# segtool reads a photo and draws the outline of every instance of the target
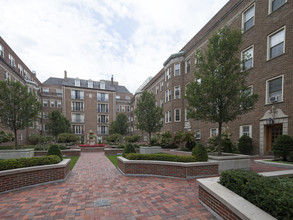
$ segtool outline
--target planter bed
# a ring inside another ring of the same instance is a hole
[[[80,156],[81,150],[79,149],[70,149],[66,150],[61,150],[62,154],[67,157],[78,156]],[[34,155],[35,157],[38,156],[44,156],[46,155],[48,151],[34,151]]]
[[[174,162],[163,161],[133,160],[129,160],[123,157],[118,157],[118,169],[123,175],[128,176],[157,176],[179,178],[188,179],[202,177],[213,176],[218,175],[218,162],[194,162],[190,163]]]
[[[255,160],[255,163],[262,164],[270,166],[282,168],[289,169],[293,169],[293,163],[292,165],[284,163],[280,163],[271,161],[271,159],[266,159],[262,160]]]
[[[70,173],[70,159],[65,159],[57,164],[49,165],[37,166],[15,169],[0,171],[0,193],[33,186],[35,185],[54,182],[57,181],[61,181],[65,180]]]
[[[107,156],[110,155],[117,155],[122,154],[124,149],[122,148],[105,148],[104,150],[104,154]],[[136,153],[139,153],[139,149],[137,148],[135,149]]]
[[[79,147],[77,148],[81,150],[81,152],[100,152],[104,151],[105,147]]]

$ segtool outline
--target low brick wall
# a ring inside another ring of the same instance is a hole
[[[20,188],[31,186],[38,184],[41,184],[54,181],[58,181],[65,180],[68,175],[69,175],[70,171],[70,159],[65,159],[58,164],[39,166],[30,167],[8,170],[0,171],[0,193],[13,190]]]
[[[73,156],[80,156],[81,150],[79,149],[69,149],[67,150],[61,150],[62,154],[66,156],[72,157]],[[47,152],[48,151],[34,151],[34,155],[35,157],[40,156],[46,156]]]
[[[77,148],[81,150],[81,152],[100,152],[104,151],[104,148],[106,147],[79,147]]]
[[[134,160],[129,160],[123,157],[118,157],[118,169],[125,175],[148,175],[169,177],[182,178],[187,179],[201,177],[213,176],[218,175],[218,162],[205,162],[183,163],[178,162],[158,161]]]
[[[219,179],[218,177],[214,178],[196,179],[199,184],[199,199],[202,204],[212,212],[216,217],[220,217],[226,220],[244,220],[242,219],[249,220],[257,220],[262,219],[271,220],[276,219],[270,215],[254,205],[225,187],[218,183]]]

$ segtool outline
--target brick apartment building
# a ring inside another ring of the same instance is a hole
[[[120,85],[112,79],[110,81],[104,80],[97,81],[74,78],[67,78],[67,72],[64,73],[64,78],[55,78],[51,77],[42,84],[36,77],[36,73],[29,70],[29,69],[3,39],[0,36],[0,80],[18,80],[23,84],[28,86],[28,90],[36,93],[43,107],[38,120],[32,124],[27,129],[19,131],[18,135],[19,139],[19,144],[26,144],[29,136],[34,133],[41,134],[47,134],[48,129],[47,125],[49,113],[54,110],[59,110],[71,123],[73,133],[77,134],[82,140],[86,141],[87,135],[92,130],[97,136],[97,140],[102,140],[102,137],[109,134],[109,126],[112,121],[116,119],[116,114],[123,113],[128,116],[130,123],[131,101],[133,95],[125,87]],[[11,145],[14,143],[6,143],[2,145]],[[0,127],[0,130],[10,131]]]
[[[226,25],[243,30],[243,42],[241,51],[239,54],[240,59],[244,54],[251,55],[249,60],[244,63],[245,71],[249,71],[249,75],[247,81],[251,87],[251,91],[259,95],[259,99],[254,110],[234,121],[225,125],[224,128],[231,132],[233,140],[237,141],[240,136],[245,135],[252,137],[255,148],[254,153],[263,155],[271,153],[271,147],[272,143],[277,136],[281,134],[286,134],[293,135],[293,100],[292,98],[293,88],[293,8],[292,1],[282,0],[231,0],[178,52],[171,55],[163,64],[163,68],[143,87],[142,91],[146,90],[154,94],[158,105],[163,107],[164,119],[164,125],[161,132],[168,131],[174,133],[178,131],[191,131],[195,132],[197,141],[204,143],[212,136],[218,133],[217,124],[205,123],[200,121],[196,121],[186,118],[186,112],[187,102],[184,98],[186,85],[191,81],[195,81],[194,74],[195,54],[196,50],[206,47],[209,39],[216,30]]]

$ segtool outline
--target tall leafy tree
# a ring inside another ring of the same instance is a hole
[[[151,134],[154,132],[159,132],[163,125],[161,119],[163,116],[161,107],[156,106],[155,102],[155,98],[153,94],[146,91],[145,90],[139,98],[138,97],[137,107],[135,110],[135,114],[137,118],[137,125],[136,125],[138,129],[145,131],[149,134],[149,143],[151,139]]]
[[[110,133],[113,134],[121,134],[123,136],[127,134],[128,130],[129,122],[128,124],[128,119],[126,115],[122,113],[121,113],[119,114],[118,114],[115,121],[112,121],[111,125],[110,123]]]
[[[57,136],[62,133],[71,133],[70,123],[69,120],[67,120],[65,116],[62,115],[60,111],[56,110],[55,110],[50,113],[49,112],[48,118],[49,120],[47,124],[49,133],[56,137],[54,138],[57,139]]]
[[[196,56],[197,61],[195,74],[196,81],[190,83],[187,88],[186,96],[189,106],[189,111],[188,116],[194,119],[214,123],[218,123],[218,154],[221,155],[221,145],[222,127],[223,123],[227,123],[236,119],[237,117],[246,113],[252,109],[258,98],[257,94],[251,94],[251,90],[245,81],[250,71],[243,71],[242,64],[245,60],[240,60],[240,49],[242,42],[242,34],[240,30],[232,29],[224,27],[210,37],[207,49],[197,51]]]
[[[5,127],[10,129],[14,132],[15,149],[18,149],[18,144],[17,131],[24,129],[29,126],[29,124],[34,122],[38,116],[40,110],[41,104],[38,100],[35,94],[28,92],[27,86],[23,85],[19,82],[7,81],[0,81],[0,124]]]

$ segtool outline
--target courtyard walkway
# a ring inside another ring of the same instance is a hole
[[[198,187],[195,180],[183,180],[167,178],[149,177],[126,177],[122,176],[105,156],[103,152],[97,152],[95,153],[83,153],[79,159],[70,176],[65,182],[44,185],[8,193],[0,194],[0,219],[198,219],[216,219],[198,202]],[[252,169],[256,171],[272,171],[281,169],[254,164],[252,160]]]

